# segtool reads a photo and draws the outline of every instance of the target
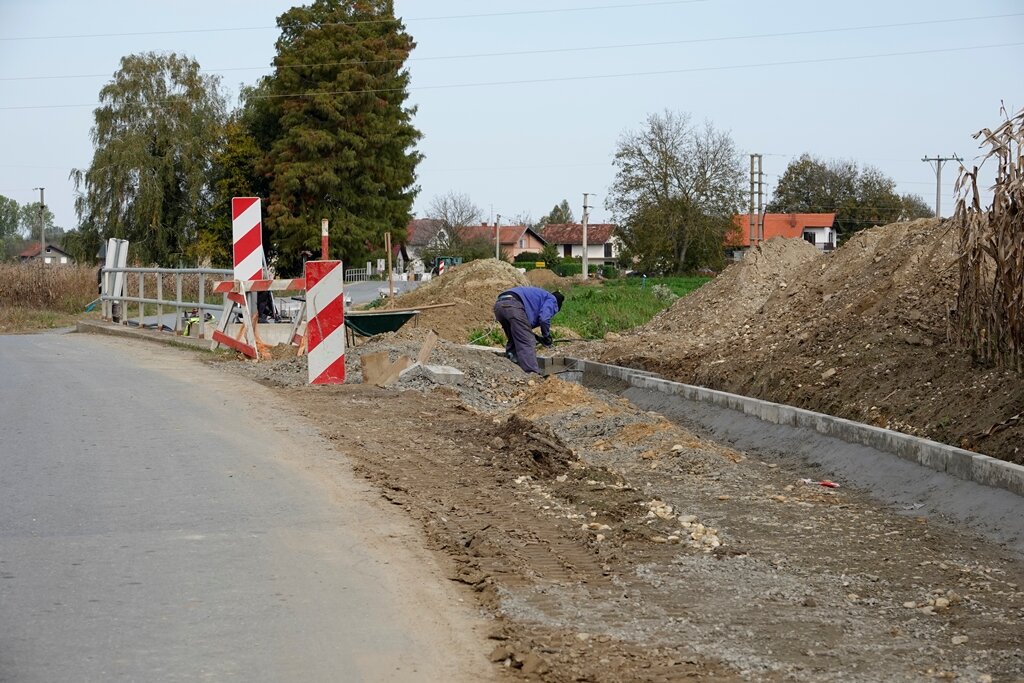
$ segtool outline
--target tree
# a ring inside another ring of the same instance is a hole
[[[708,122],[698,129],[691,125],[689,114],[667,111],[662,114],[651,114],[640,130],[627,132],[620,137],[615,156],[616,175],[606,205],[617,220],[627,256],[637,260],[646,271],[680,272],[706,265],[718,265],[722,258],[722,248],[726,233],[734,229],[732,220],[741,202],[744,176],[739,155],[730,136],[716,129]]]
[[[564,198],[560,204],[556,204],[550,212],[541,218],[538,224],[542,226],[549,224],[568,224],[575,223],[575,219],[570,206],[567,200]]]
[[[18,202],[0,194],[0,260],[5,258],[9,245],[15,241],[19,237],[20,213],[20,208]]]
[[[867,227],[903,220],[907,206],[904,199],[895,192],[895,182],[876,168],[868,166],[861,170],[854,161],[842,160],[824,161],[807,154],[790,163],[780,180],[767,207],[767,211],[787,213],[836,213],[836,231],[842,238]]]
[[[197,61],[174,54],[146,53],[122,57],[120,69],[100,92],[101,106],[96,110],[92,136],[95,152],[88,170],[74,169],[71,174],[77,192],[76,209],[82,229],[91,231],[87,242],[114,236],[131,240],[134,254],[140,261],[170,265],[182,259],[209,218],[211,158],[220,145],[226,103],[219,89],[219,77],[201,74]]]
[[[233,197],[267,197],[269,192],[268,181],[258,172],[263,156],[254,137],[246,126],[244,111],[232,113],[224,128],[224,143],[214,156],[211,171],[213,197],[210,221],[199,230],[197,241],[188,252],[198,262],[207,262],[218,267],[232,267],[232,227],[231,202]],[[267,232],[264,227],[264,245],[269,246]],[[271,249],[265,249],[269,260],[273,254]]]
[[[40,203],[36,201],[21,206],[19,210],[19,232],[30,242],[38,242],[40,234]],[[54,225],[54,215],[48,207],[43,207],[42,221],[47,243],[59,244],[64,231]]]
[[[922,218],[927,218],[934,217],[934,210],[920,195],[914,194],[906,194],[902,196],[902,210],[900,220],[907,221]]]
[[[331,246],[344,260],[360,261],[382,245],[384,232],[391,231],[396,242],[404,233],[415,194],[415,168],[422,155],[412,149],[421,135],[410,122],[415,109],[407,106],[409,75],[404,64],[415,44],[395,15],[392,0],[315,0],[308,6],[293,8],[278,18],[279,35],[273,73],[265,82],[268,116],[278,124],[263,126],[268,139],[266,170],[271,180],[267,219],[283,270],[297,269],[302,250],[318,250],[320,218],[327,218],[337,227]]]

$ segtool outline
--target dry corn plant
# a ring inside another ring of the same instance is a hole
[[[962,169],[956,184],[958,199],[953,219],[960,232],[958,263],[960,280],[957,302],[960,342],[979,361],[1024,371],[1024,109],[993,130],[983,129],[974,135],[988,151],[982,160],[982,164],[992,160],[997,166],[991,206],[987,210],[982,207],[978,185],[978,165],[971,170]]]

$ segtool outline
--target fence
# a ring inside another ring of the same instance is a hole
[[[367,281],[371,279],[371,271],[367,268],[350,268],[344,270],[344,280],[349,282],[354,281]]]
[[[115,317],[115,305],[117,309],[119,323],[128,324],[128,303],[138,304],[138,323],[140,327],[145,325],[145,305],[156,305],[157,327],[161,329],[164,305],[175,310],[173,330],[177,334],[181,329],[181,310],[217,311],[221,310],[221,303],[207,300],[208,287],[219,280],[230,280],[234,271],[227,269],[197,268],[190,269],[114,267],[102,269],[102,288],[101,292],[102,312],[104,319],[111,320]],[[146,297],[147,279],[151,279],[155,297]],[[173,286],[173,299],[164,297],[165,283]],[[186,289],[196,297],[195,301],[182,299]],[[204,338],[204,325],[199,325],[199,337]],[[137,295],[131,295],[133,285]],[[220,295],[214,295],[214,299],[220,299]]]

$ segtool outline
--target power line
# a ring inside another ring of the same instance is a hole
[[[530,79],[422,86],[409,86],[408,91],[446,90],[451,89],[582,81],[636,77],[674,75],[689,73],[708,72],[810,64],[818,64],[895,57],[924,55],[1021,46],[1024,42],[1016,42],[953,48],[940,48],[925,50],[810,59],[708,67],[698,67],[655,71]],[[380,94],[403,92],[403,88],[374,88],[369,89],[326,91],[313,91],[268,95],[254,95],[259,99],[274,99],[333,96],[351,94]],[[31,105],[0,107],[0,111],[38,109],[72,108],[101,106],[102,103],[79,103],[75,104]],[[182,98],[169,98],[153,102],[156,104],[168,104],[176,102]]]
[[[566,8],[555,8],[540,10],[525,10],[472,14],[432,16],[405,19],[396,17],[339,22],[318,23],[317,27],[330,26],[351,26],[405,21],[416,22],[494,18],[518,16],[595,11],[625,8],[630,9],[648,7],[694,4],[713,0],[659,0],[659,1],[624,4],[600,5]],[[206,29],[193,29],[90,34],[0,37],[0,41],[19,41],[102,38],[205,33],[248,31],[278,29],[278,25],[266,26],[230,27]]]
[[[444,61],[567,53],[668,46],[749,40],[861,31],[999,19],[1024,16],[1024,12],[1006,14],[869,25],[802,30],[798,31],[753,34],[637,43],[553,48],[519,51],[512,51],[419,57],[411,57],[406,60],[399,59],[383,60],[353,60],[338,62],[320,62],[292,65],[281,65],[275,68],[287,68],[291,69],[338,66],[364,66],[390,63]],[[106,78],[110,73],[90,74],[0,77],[0,81]],[[213,69],[200,69],[204,73],[221,73],[237,71],[264,70],[274,69],[274,64],[261,66],[229,67]]]

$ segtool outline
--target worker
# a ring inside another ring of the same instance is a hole
[[[535,346],[538,341],[549,349],[553,344],[550,328],[551,319],[559,311],[564,299],[563,295],[557,291],[550,293],[539,287],[516,287],[504,291],[498,296],[494,308],[494,314],[506,337],[506,355],[520,366],[525,373],[541,373],[536,357]],[[541,334],[535,336],[533,329],[539,327]]]

